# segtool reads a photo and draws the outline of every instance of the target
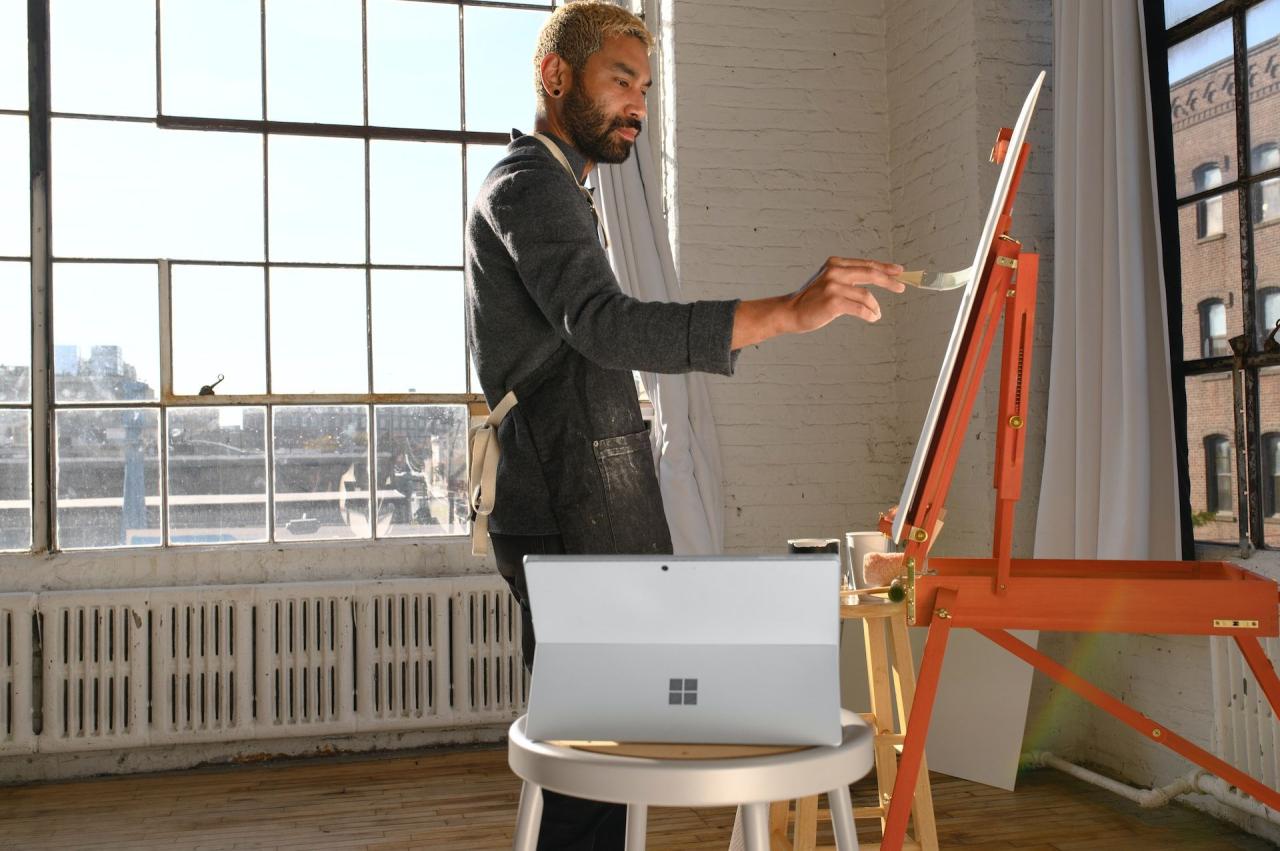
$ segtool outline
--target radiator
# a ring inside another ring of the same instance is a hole
[[[1265,697],[1235,644],[1229,637],[1211,637],[1211,665],[1214,702],[1214,727],[1213,746],[1217,755],[1234,766],[1273,788],[1280,786],[1280,727]],[[1270,660],[1280,659],[1280,639],[1264,638],[1259,641]]]
[[[0,755],[36,750],[35,737],[32,725],[32,632],[36,598],[34,594],[0,594]]]
[[[0,752],[59,751],[497,724],[515,719],[523,710],[528,681],[522,666],[518,609],[504,582],[497,576],[111,590],[0,595]],[[33,614],[42,626],[42,730],[32,733],[36,709],[30,699]]]

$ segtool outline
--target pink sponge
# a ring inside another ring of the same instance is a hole
[[[884,586],[889,584],[902,573],[903,553],[885,553],[871,552],[864,556],[862,568],[863,579],[866,586],[873,587]]]

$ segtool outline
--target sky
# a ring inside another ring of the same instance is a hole
[[[360,140],[273,136],[267,142],[269,212],[264,223],[262,139],[250,134],[162,130],[147,122],[117,122],[57,117],[52,128],[53,248],[57,257],[263,262],[263,226],[269,226],[272,261],[363,263],[366,257],[364,144]],[[157,108],[155,0],[55,0],[51,5],[52,101],[55,112],[154,118]],[[262,119],[259,0],[161,0],[162,110],[167,114]],[[268,0],[266,94],[270,120],[359,124],[363,121],[360,0]],[[446,3],[368,0],[369,122],[376,125],[461,130],[458,6]],[[366,392],[365,282],[362,270],[272,270],[272,388],[278,392]],[[464,194],[460,145],[375,140],[370,147],[370,258],[374,264],[461,265]],[[265,386],[265,317],[262,273],[259,269],[174,265],[173,281],[175,390],[192,393],[222,372],[221,393],[261,393]],[[373,274],[374,392],[462,392],[465,388],[461,273],[388,269]],[[54,264],[55,346],[119,345],[141,379],[159,390],[158,302],[155,266]],[[465,7],[466,127],[471,130],[504,132],[533,123],[532,52],[545,12]],[[26,116],[0,115],[0,256],[26,256],[30,242]],[[0,365],[25,364],[29,356],[27,265],[0,262]],[[0,0],[0,109],[26,110],[25,0]],[[504,148],[474,145],[467,150],[467,199]]]
[[[1224,22],[1178,45],[1169,51],[1169,81],[1174,83],[1230,56],[1233,49],[1233,25],[1231,21]],[[1280,32],[1280,0],[1266,0],[1248,11],[1246,21],[1246,32],[1250,47],[1276,37]],[[1166,25],[1171,26],[1214,5],[1206,0],[1165,0]]]

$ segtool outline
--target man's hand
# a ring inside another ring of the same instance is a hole
[[[878,302],[869,290],[868,286],[877,286],[900,294],[906,287],[892,277],[903,272],[900,265],[871,260],[831,257],[823,266],[801,289],[791,295],[740,302],[736,313],[731,348],[738,349],[787,333],[806,333],[823,327],[841,316],[854,316],[869,322],[876,322],[881,316]]]

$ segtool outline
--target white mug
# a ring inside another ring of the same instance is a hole
[[[846,584],[858,589],[870,587],[865,580],[863,568],[866,555],[873,553],[885,553],[891,551],[890,539],[878,531],[856,531],[845,533],[844,580]]]

